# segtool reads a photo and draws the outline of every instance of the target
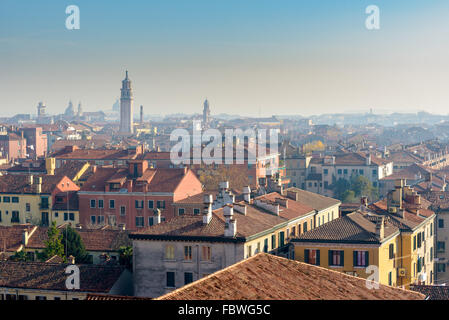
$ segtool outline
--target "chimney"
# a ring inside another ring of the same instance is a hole
[[[156,215],[156,219],[155,224],[160,224],[161,222],[161,211],[160,209],[156,209],[155,211],[154,209],[154,214]]]
[[[275,199],[276,203],[277,203],[286,208],[288,208],[288,199],[284,198],[277,198]]]
[[[239,203],[235,203],[234,206],[234,210],[244,215],[246,215],[247,210],[247,206],[244,204]]]
[[[236,221],[233,217],[233,207],[231,206],[226,206],[223,208],[225,220],[225,228],[224,233],[225,237],[234,237],[236,234]]]
[[[368,205],[368,198],[366,196],[362,196],[361,199],[361,205],[367,207]]]
[[[75,257],[72,255],[71,255],[67,258],[69,263],[70,264],[74,265],[75,263]]]
[[[251,201],[251,190],[249,186],[247,186],[243,188],[243,194],[244,200],[245,202],[250,203]]]
[[[368,154],[367,158],[366,156],[366,165],[369,166],[371,165],[371,154]]]
[[[385,219],[383,216],[381,219],[377,221],[376,226],[376,234],[382,242],[383,238],[384,240],[385,232],[384,230],[385,226]]]
[[[29,236],[28,230],[26,229],[24,229],[22,235],[22,243],[25,248],[28,244]]]
[[[203,224],[209,224],[210,220],[211,222],[212,214],[212,208],[213,198],[212,194],[207,194],[204,196],[204,200],[203,219]]]
[[[290,190],[287,190],[287,198],[294,200],[294,201],[298,201],[298,194],[299,196],[298,192]]]
[[[42,177],[38,177],[35,182],[35,192],[39,194],[42,192]]]

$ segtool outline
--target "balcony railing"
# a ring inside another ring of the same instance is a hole
[[[40,209],[44,209],[45,210],[49,209],[49,204],[47,203],[40,203],[39,206]]]

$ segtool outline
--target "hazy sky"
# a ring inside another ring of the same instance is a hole
[[[143,103],[146,114],[190,113],[202,111],[202,102],[207,97],[211,104],[212,114],[223,113],[269,116],[273,114],[291,114],[308,115],[322,113],[376,110],[407,111],[425,110],[430,112],[447,114],[449,99],[449,1],[439,0],[369,0],[147,0],[108,1],[98,0],[49,1],[0,0],[0,98],[1,116],[19,113],[35,113],[37,102],[46,101],[48,113],[62,113],[71,98],[76,106],[81,101],[85,111],[108,110],[119,96],[121,81],[127,68],[134,87],[135,111]],[[365,28],[365,8],[372,3],[380,7],[380,30],[370,31]],[[65,27],[65,7],[73,4],[80,8],[81,29],[68,31]]]

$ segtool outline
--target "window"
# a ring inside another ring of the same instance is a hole
[[[271,237],[271,243],[272,249],[275,249],[276,247],[276,236],[273,234]]]
[[[202,261],[210,261],[211,259],[211,247],[209,246],[202,246]]]
[[[91,224],[96,224],[96,216],[91,216]]]
[[[2,220],[2,212],[0,210],[0,223]]]
[[[279,245],[280,247],[284,246],[285,243],[284,242],[285,236],[283,231],[282,231],[280,232],[279,233]]]
[[[104,200],[98,200],[98,208],[104,208]]]
[[[184,275],[184,284],[186,285],[192,282],[193,282],[193,273],[191,272],[185,272]]]
[[[125,216],[126,214],[126,207],[125,206],[121,206],[120,209],[120,214],[121,216]]]
[[[135,200],[135,208],[139,209],[143,209],[144,205],[144,201],[142,200]]]
[[[184,215],[185,211],[185,209],[183,208],[179,208],[178,211],[178,215]]]
[[[310,264],[319,266],[320,264],[320,250],[313,250],[305,249],[304,256],[305,262]]]
[[[92,199],[91,201],[90,199],[90,208],[95,208],[96,206],[96,200]]]
[[[346,169],[345,168],[343,172],[345,175],[348,174],[348,170]]]
[[[367,251],[354,251],[353,256],[354,254],[353,259],[354,267],[367,267],[369,264],[369,252]]]
[[[422,234],[420,233],[418,233],[417,238],[417,247],[420,248],[421,248],[422,240]]]
[[[170,288],[174,288],[175,286],[175,273],[173,272],[167,272],[166,277],[167,277],[166,286]]]
[[[375,170],[372,170],[372,175],[375,176],[377,175],[377,170],[373,169]]]
[[[389,286],[390,286],[394,285],[392,283],[392,272],[390,271],[388,275],[388,282]]]
[[[140,216],[136,217],[136,227],[144,227],[144,217]]]
[[[165,200],[161,200],[159,201],[158,199],[157,204],[157,208],[161,209],[165,209]]]
[[[446,264],[444,263],[438,263],[437,266],[437,272],[446,272]]]
[[[12,215],[11,220],[12,223],[19,223],[20,221],[19,215],[19,211],[12,211]]]
[[[12,203],[19,203],[19,198],[17,197],[12,197]]]
[[[64,212],[64,221],[67,221],[68,219],[68,213],[66,212]]]
[[[324,169],[324,171],[323,169],[324,175],[328,175],[328,169]]]
[[[329,265],[332,266],[344,266],[344,251],[342,250],[329,250]]]
[[[394,259],[394,244],[390,244],[389,247],[389,259]]]
[[[338,175],[339,173],[341,176],[342,172],[342,169],[338,169],[337,173],[338,171]]]
[[[414,236],[413,239],[413,250],[416,250],[416,244],[417,244],[416,240],[416,236]]]
[[[190,246],[184,246],[184,260],[186,260],[191,261],[192,259],[192,247]]]
[[[69,219],[70,221],[74,221],[75,220],[74,217],[74,213],[69,213]]]
[[[35,300],[47,300],[47,297],[45,296],[37,296],[36,295]]]
[[[200,209],[196,208],[194,208],[193,211],[194,215],[199,215],[200,213]]]
[[[443,219],[439,219],[438,222],[438,227],[440,228],[444,228],[444,220]]]
[[[30,203],[26,203],[26,212],[30,212],[31,211],[31,207]]]
[[[111,209],[115,209],[115,200],[109,200],[109,208]]]
[[[268,251],[268,239],[267,237],[264,241],[264,246],[263,250],[266,254]]]
[[[98,216],[97,219],[97,223],[100,224],[104,224],[105,218],[104,216]]]
[[[3,202],[6,203],[10,203],[10,197],[9,196],[5,196],[4,198],[3,196]]]
[[[153,200],[149,200],[148,203],[148,207],[149,209],[153,209],[154,207],[154,201]]]
[[[431,223],[430,226],[430,236],[433,236],[433,223]]]
[[[303,227],[303,232],[307,232],[307,222],[304,222]]]
[[[175,250],[174,246],[172,245],[168,245],[166,246],[165,255],[165,259],[168,260],[174,260],[175,258],[174,250]]]
[[[445,242],[443,241],[438,241],[437,244],[437,251],[441,253],[444,253],[445,251]]]
[[[359,170],[360,175],[364,175],[364,170],[362,169]]]

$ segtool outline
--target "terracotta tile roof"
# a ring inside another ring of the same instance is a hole
[[[154,300],[151,298],[140,297],[128,296],[113,295],[99,294],[92,294],[88,293],[86,297],[86,300],[99,301],[110,301],[129,300]]]
[[[357,211],[331,221],[304,233],[291,241],[296,242],[320,242],[343,243],[381,243],[380,237],[376,235],[376,222],[381,217],[372,217],[375,219],[371,219],[364,214],[358,211]],[[398,228],[387,221],[385,228],[385,238],[399,232]]]
[[[157,239],[194,237],[197,238],[206,238],[210,240],[225,241],[244,241],[246,238],[272,228],[289,220],[282,214],[278,216],[265,210],[252,205],[247,204],[246,215],[239,213],[234,210],[234,218],[237,222],[237,235],[233,238],[224,236],[225,220],[223,213],[223,208],[218,209],[213,211],[211,221],[208,225],[203,224],[203,219],[202,215],[186,215],[178,216],[153,226],[131,233],[130,237],[134,239]],[[296,215],[299,216],[303,214],[302,212]]]
[[[121,245],[122,246],[130,245],[131,243],[128,237],[127,231],[117,230],[87,229],[75,229],[79,234],[84,245],[87,251],[99,251],[103,252],[110,251],[117,251]],[[39,226],[29,239],[27,248],[37,249],[41,249],[45,247],[45,243],[48,239],[47,233],[49,228]],[[60,232],[64,232],[64,226],[59,226]]]
[[[237,263],[156,299],[159,300],[424,300],[425,296],[419,293],[411,291],[379,284],[379,289],[371,290],[366,287],[366,280],[339,272],[316,266],[263,253]]]
[[[64,164],[59,168],[55,170],[55,173],[59,175],[64,175],[68,177],[69,179],[73,180],[80,172],[87,163],[88,162],[76,161],[69,161]]]
[[[268,194],[256,197],[254,200],[261,200],[265,201],[276,202],[276,199],[282,199],[288,201],[287,207],[280,205],[280,216],[289,220],[292,219],[297,218],[304,215],[315,213],[314,208],[300,201],[295,201],[284,196],[281,196],[278,192],[274,192]],[[260,210],[264,210],[259,207],[258,208]]]
[[[16,225],[12,226],[0,226],[0,251],[13,252],[18,251],[22,244],[22,236],[25,229],[30,233],[35,229],[37,229],[37,227],[30,225]]]
[[[341,203],[339,200],[328,197],[322,195],[296,188],[293,187],[286,189],[286,192],[293,191],[297,193],[298,202],[302,203],[309,206],[318,211],[323,210]]]
[[[419,156],[407,151],[391,151],[387,159],[393,161],[393,163],[411,163],[418,163],[422,162],[422,160]]]
[[[107,149],[103,150],[99,149],[77,149],[72,152],[68,153],[58,153],[56,156],[57,159],[64,160],[126,160],[135,159],[139,155],[134,152],[130,152],[127,150],[113,150]]]
[[[178,186],[187,174],[182,167],[181,169],[175,168],[160,168],[154,169],[148,168],[141,178],[136,179],[137,183],[146,181],[149,185],[149,192],[174,192]],[[127,168],[121,168],[123,169],[101,167],[97,169],[96,173],[90,176],[80,191],[105,191],[105,188],[108,183],[118,183],[123,184],[127,180],[133,180]],[[133,188],[138,188],[137,184],[133,184]]]
[[[399,228],[402,230],[408,230],[410,231],[414,229],[422,223],[428,218],[434,215],[435,213],[427,208],[427,204],[423,204],[421,208],[419,208],[419,215],[408,210],[405,201],[404,204],[404,217],[402,217],[398,214],[389,214],[387,210],[387,200],[385,199],[369,205],[368,208],[374,212],[378,214],[388,215],[391,219],[391,222],[395,224]],[[423,199],[420,200],[423,203]]]
[[[0,177],[0,193],[16,193],[18,194],[23,193],[35,193],[33,187],[29,183],[29,179],[28,175],[5,175]],[[63,178],[65,176],[57,175],[34,175],[34,180],[41,176],[42,180],[42,188],[41,190],[43,194],[49,194],[53,192],[56,188],[56,187]]]
[[[164,152],[150,151],[152,152],[148,152],[140,156],[139,155],[139,159],[150,160],[171,160],[170,156],[170,152]]]
[[[68,290],[65,283],[67,278],[65,270],[69,264],[33,262],[14,262],[8,261],[6,262],[0,262],[0,287],[30,289],[53,290],[64,291]],[[108,293],[120,277],[124,271],[124,267],[114,266],[86,265],[77,265],[80,270],[80,289],[70,291],[85,292],[89,292]]]
[[[45,162],[44,160],[34,161],[28,160],[18,165],[13,166],[7,169],[8,174],[9,173],[25,173],[23,174],[30,173],[46,173],[46,169]]]
[[[431,203],[431,207],[435,210],[445,210],[449,209],[449,191],[434,191],[430,192],[427,192],[421,195],[424,197]]]
[[[410,290],[418,292],[426,296],[428,300],[449,300],[449,288],[448,286],[426,285],[410,285]]]

